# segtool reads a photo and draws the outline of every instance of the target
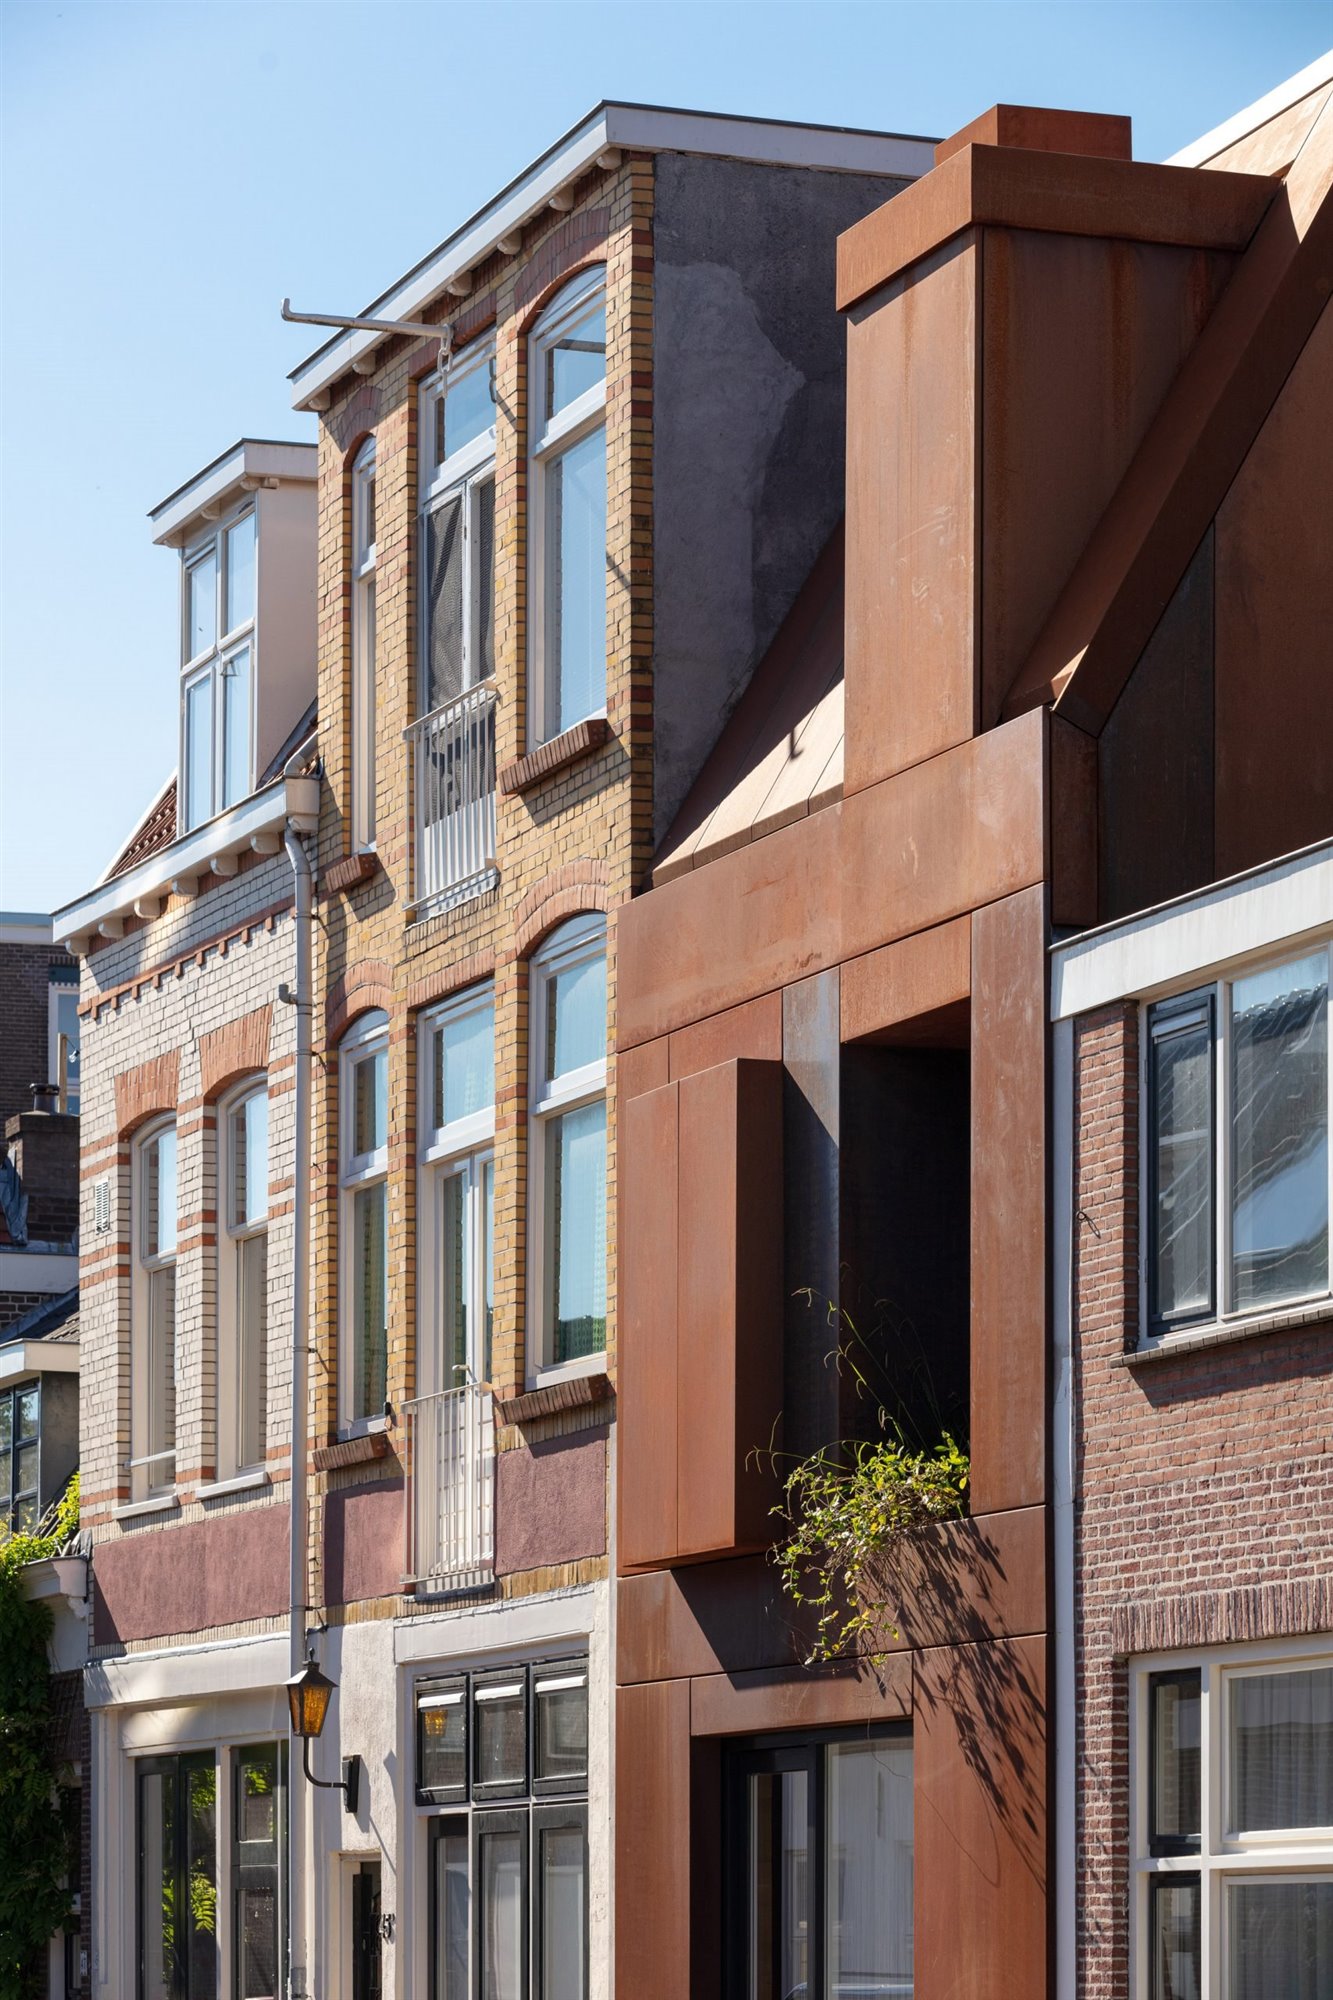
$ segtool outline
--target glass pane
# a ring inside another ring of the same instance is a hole
[[[606,961],[600,951],[596,956],[552,975],[549,980],[545,1054],[547,1079],[552,1080],[606,1057]]]
[[[1213,1187],[1212,1036],[1210,1012],[1191,1025],[1155,1033],[1151,1046],[1155,1199],[1153,1291],[1153,1313],[1159,1320],[1209,1310],[1213,1297]]]
[[[442,1176],[441,1266],[443,1318],[442,1328],[444,1369],[441,1386],[446,1389],[458,1389],[467,1383],[469,1270],[467,1216],[467,1174],[460,1172]]]
[[[175,1265],[168,1265],[148,1273],[148,1341],[147,1345],[148,1397],[146,1453],[140,1454],[153,1460],[145,1468],[150,1489],[174,1484],[175,1410],[174,1338],[175,1334]]]
[[[355,1156],[364,1156],[382,1149],[387,1144],[387,1050],[380,1049],[354,1065],[354,1110],[352,1151]]]
[[[503,1785],[520,1791],[526,1784],[525,1751],[525,1704],[523,1683],[503,1683],[506,1690],[502,1695],[492,1689],[477,1689],[474,1702],[474,1783],[478,1785]]]
[[[516,1832],[480,1833],[480,1989],[482,2000],[522,2000],[525,1982],[523,1976],[523,1894],[521,1836]]]
[[[65,1078],[67,1107],[71,1113],[78,1114],[79,1105],[81,1024],[78,1013],[79,996],[77,990],[60,993],[57,1002],[57,1032],[65,1040]]]
[[[186,693],[185,802],[187,828],[193,828],[211,817],[213,810],[213,748],[212,715],[213,684],[211,672],[190,685]]]
[[[438,1695],[422,1697],[419,1708],[419,1758],[418,1789],[424,1792],[463,1796],[466,1788],[466,1692],[461,1687]]]
[[[143,2000],[172,2000],[176,1991],[175,1976],[177,1897],[175,1854],[175,1786],[170,1776],[158,1771],[143,1771],[139,1777],[138,1800],[139,1882],[140,1894],[139,1927]]]
[[[475,592],[473,656],[470,663],[470,679],[473,684],[491,677],[495,671],[494,648],[494,545],[495,485],[493,480],[486,480],[475,489],[475,511],[474,520],[476,543],[473,558],[473,587]]]
[[[809,1992],[811,1945],[811,1860],[809,1846],[807,1773],[754,1773],[749,1780],[750,1874],[748,1900],[749,1962],[748,2000],[783,2000]]]
[[[354,662],[352,696],[353,718],[353,839],[363,846],[374,840],[376,823],[376,777],[375,754],[376,724],[375,680],[376,674],[376,605],[374,581],[358,584],[354,608]]]
[[[1231,1885],[1227,1900],[1230,2000],[1325,2000],[1333,1990],[1333,1878],[1313,1881],[1251,1881]]]
[[[545,1688],[540,1676],[535,1687],[536,1730],[535,1777],[546,1780],[581,1780],[586,1776],[588,1756],[588,1708],[586,1673],[580,1668],[573,1674],[565,1675],[553,1670],[546,1678],[557,1684]],[[557,1685],[572,1680],[578,1685]]]
[[[354,1341],[351,1415],[354,1419],[381,1415],[386,1396],[387,1334],[386,1186],[382,1181],[354,1191],[352,1232]]]
[[[546,412],[548,419],[605,378],[606,368],[606,310],[604,299],[598,309],[555,340],[546,350]]]
[[[275,1881],[247,1882],[238,1890],[236,1911],[237,1927],[238,1991],[241,2000],[279,2000],[281,1955],[278,1928],[278,1902]]]
[[[175,1253],[177,1230],[176,1170],[177,1151],[175,1126],[165,1128],[145,1146],[143,1160],[143,1183],[146,1206],[143,1254],[147,1257],[171,1255]]]
[[[542,1931],[540,1942],[541,2000],[585,2000],[587,1971],[585,1960],[586,1884],[585,1838],[581,1828],[544,1828],[539,1835],[540,1902]]]
[[[264,1460],[266,1401],[267,1299],[267,1237],[263,1232],[244,1239],[236,1246],[238,1262],[238,1304],[237,1461],[240,1468],[262,1465]]]
[[[553,1359],[559,1362],[601,1352],[605,1346],[606,1286],[606,1175],[605,1104],[601,1100],[547,1121],[547,1171],[549,1194],[549,1243],[553,1251],[552,1266],[554,1332]]]
[[[494,1007],[490,1003],[445,1021],[434,1033],[434,1091],[433,1122],[437,1129],[492,1107],[494,1100]]]
[[[13,1496],[13,1462],[11,1452],[6,1448],[0,1447],[0,1529],[12,1525],[9,1519]]]
[[[434,1919],[432,2000],[469,2000],[468,1979],[469,1878],[466,1832],[453,1832],[438,1834],[433,1843],[434,1882],[433,1887]]]
[[[232,1228],[242,1228],[258,1224],[266,1218],[268,1207],[268,1096],[266,1090],[260,1090],[246,1097],[231,1113],[231,1130],[233,1163],[232,1208]]]
[[[16,1497],[27,1497],[35,1501],[38,1493],[39,1469],[39,1445],[35,1440],[17,1448],[14,1453],[13,1490]]]
[[[1232,988],[1233,1305],[1241,1309],[1326,1289],[1328,1281],[1328,1190],[1327,959],[1322,953],[1236,981]]]
[[[214,1757],[211,1753],[181,1758],[186,1820],[184,1866],[187,1910],[184,1989],[190,2000],[216,2000],[218,1941],[216,1826],[217,1781]]]
[[[551,709],[548,735],[554,736],[605,707],[606,627],[606,479],[605,432],[599,428],[553,461],[547,472],[546,574],[549,660],[548,691]]]
[[[211,549],[187,570],[187,614],[186,659],[193,659],[213,646],[216,641],[217,587],[217,565],[215,549]]]
[[[224,808],[235,804],[249,795],[251,787],[250,718],[250,654],[247,648],[228,659],[222,670],[223,730],[223,792],[221,804]]]
[[[1151,1776],[1150,1799],[1150,1844],[1153,1852],[1177,1850],[1185,1844],[1197,1847],[1201,1828],[1200,1762],[1201,1727],[1201,1687],[1199,1674],[1152,1676],[1150,1685]]]
[[[233,526],[227,533],[226,630],[231,632],[254,616],[255,598],[256,517],[253,510]]]
[[[426,660],[427,666],[426,713],[430,713],[457,698],[463,689],[464,543],[462,496],[456,493],[426,516]]]
[[[492,363],[484,361],[447,380],[444,399],[444,455],[451,455],[495,425],[495,406],[492,382]]]
[[[40,1391],[38,1386],[18,1391],[16,1398],[16,1418],[15,1435],[19,1440],[36,1438],[39,1433],[39,1411]]]
[[[366,560],[376,541],[376,481],[373,461],[357,474],[354,501],[356,517],[354,528],[354,559],[358,565]]]
[[[0,1394],[0,1449],[8,1450],[12,1440],[14,1424],[14,1400],[9,1394]]]
[[[1198,1876],[1159,1876],[1150,1883],[1149,1966],[1151,2000],[1201,2000],[1201,1929],[1200,1888]]]
[[[483,1350],[481,1361],[482,1379],[489,1381],[491,1377],[494,1310],[494,1208],[495,1176],[493,1159],[487,1159],[482,1166],[483,1238],[483,1269],[484,1305]]]
[[[1333,1668],[1233,1677],[1230,1682],[1230,1831],[1241,1832],[1333,1825]]]
[[[235,1838],[242,1844],[261,1843],[276,1850],[279,1834],[279,1748],[275,1743],[251,1747],[236,1753],[236,1819]]]
[[[16,1499],[13,1510],[13,1526],[16,1534],[34,1534],[39,1524],[38,1504],[36,1497],[30,1495]]]
[[[830,1746],[827,1765],[825,1994],[828,2000],[851,1993],[911,1995],[913,1979],[913,1767],[910,1741],[882,1742]]]

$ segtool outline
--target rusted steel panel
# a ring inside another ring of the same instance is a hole
[[[910,1655],[900,1653],[873,1665],[864,1661],[826,1670],[801,1669],[785,1672],[778,1670],[698,1677],[691,1682],[691,1731],[695,1737],[753,1734],[792,1729],[810,1730],[911,1716],[912,1674]]]
[[[615,1901],[615,1966],[617,1991],[640,2000],[686,2000],[691,1993],[691,1848],[690,1693],[687,1681],[619,1688],[616,1702]]]
[[[782,1060],[782,1007],[780,994],[771,993],[680,1030],[669,1037],[670,1072],[673,1080],[742,1057],[768,1061]]]
[[[1129,116],[999,103],[935,146],[936,166],[969,145],[985,145],[1126,160],[1132,158],[1132,125]]]
[[[679,1249],[677,1205],[679,1142],[678,1086],[672,1084],[629,1100],[621,1110],[619,1166],[620,1190],[620,1316],[618,1429],[618,1560],[626,1566],[672,1559],[677,1547],[677,1370]]]
[[[1047,1321],[1046,1224],[1045,950],[1047,939],[1044,890],[1038,886],[976,912],[972,927],[972,1210],[971,1255],[972,1506],[981,1513],[1041,1503],[1045,1492]]]
[[[617,1094],[621,1102],[661,1087],[670,1080],[669,1045],[666,1037],[622,1051],[616,1057],[615,1073]]]
[[[1051,887],[1051,922],[1056,927],[1087,928],[1098,922],[1098,747],[1095,740],[1057,716],[1052,718],[1049,739],[1048,799],[1049,872]]]
[[[966,915],[846,962],[841,972],[841,1037],[845,1043],[863,1039],[896,1040],[907,1038],[914,1022],[935,1023],[969,999],[971,979],[971,919]],[[967,1024],[963,1023],[963,1042],[967,1040]]]

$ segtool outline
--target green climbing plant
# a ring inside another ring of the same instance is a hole
[[[0,2000],[28,2000],[34,1958],[70,1917],[71,1833],[59,1793],[57,1764],[52,1751],[51,1679],[47,1651],[52,1618],[48,1605],[27,1599],[20,1576],[24,1566],[53,1556],[78,1531],[78,1476],[64,1494],[48,1531],[0,1537],[0,1801]]]

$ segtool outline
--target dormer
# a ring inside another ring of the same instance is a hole
[[[316,656],[317,447],[244,438],[151,511],[155,542],[180,551],[178,837],[247,799],[314,696]]]

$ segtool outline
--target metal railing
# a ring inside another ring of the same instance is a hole
[[[495,746],[496,689],[490,682],[473,688],[407,728],[414,831],[412,901],[416,904],[449,904],[483,892],[497,879],[495,820],[496,759]]]
[[[492,1583],[494,1572],[494,1420],[491,1390],[470,1385],[408,1402],[407,1570],[423,1594],[480,1588]]]

